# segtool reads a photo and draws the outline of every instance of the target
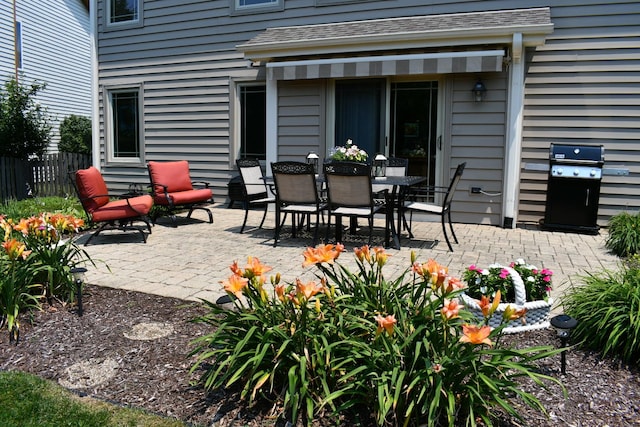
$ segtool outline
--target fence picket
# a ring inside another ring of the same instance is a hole
[[[75,170],[89,167],[91,163],[91,155],[75,153],[55,153],[44,155],[41,160],[33,161],[0,157],[0,201],[5,201],[11,199],[21,200],[30,196],[27,191],[30,187],[33,196],[64,196],[68,194],[73,194],[74,190],[68,178],[68,172]]]

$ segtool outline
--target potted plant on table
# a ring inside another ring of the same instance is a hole
[[[336,146],[331,152],[331,159],[334,161],[347,161],[360,162],[364,163],[367,162],[368,156],[365,150],[360,149],[357,145],[355,145],[351,139],[348,139],[345,146]]]
[[[499,294],[501,302],[493,317],[488,319],[489,326],[495,327],[499,325],[504,311],[510,307],[516,310],[526,310],[526,315],[519,319],[511,321],[503,331],[508,332],[517,332],[528,330],[545,328],[549,326],[548,318],[553,302],[550,296],[552,278],[553,272],[547,268],[540,269],[522,259],[518,259],[507,266],[494,264],[485,269],[474,265],[469,266],[462,277],[467,284],[467,288],[460,298],[465,305],[479,318],[483,318],[483,306],[488,298],[494,299]]]

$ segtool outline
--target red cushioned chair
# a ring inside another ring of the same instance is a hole
[[[209,219],[209,224],[213,222],[211,210],[202,205],[213,203],[213,194],[207,182],[192,182],[190,176],[188,161],[182,160],[183,161],[161,162],[151,161],[147,164],[151,183],[152,192],[154,203],[167,209],[172,221],[173,225],[177,227],[176,217],[174,212],[179,209],[190,209],[186,218],[190,218],[192,213],[196,209],[200,209],[206,211]],[[194,184],[205,186],[199,189],[194,188]],[[153,221],[155,222],[158,214],[154,214]]]
[[[90,221],[94,223],[103,223],[89,238],[85,243],[85,246],[96,236],[107,227],[116,228],[124,231],[133,230],[140,232],[145,243],[146,236],[143,230],[132,225],[134,221],[144,221],[150,234],[151,228],[148,215],[153,205],[153,199],[148,195],[130,197],[109,195],[106,184],[100,172],[93,165],[87,169],[78,170],[75,174],[75,180],[72,181],[81,203]]]

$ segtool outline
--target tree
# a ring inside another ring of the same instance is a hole
[[[92,127],[91,120],[87,117],[75,115],[70,115],[63,120],[60,125],[60,142],[58,147],[60,151],[65,152],[76,153],[91,154],[92,144]]]
[[[37,92],[44,89],[46,85],[42,83],[34,83],[30,85],[21,85],[13,78],[4,84],[4,90],[0,89],[0,156],[28,159],[33,156],[41,157],[45,151],[51,139],[51,126],[46,107],[39,104],[34,99]]]

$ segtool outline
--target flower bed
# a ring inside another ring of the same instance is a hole
[[[492,265],[487,269],[481,269],[473,265],[465,273],[464,278],[468,285],[467,291],[460,294],[460,299],[466,307],[480,319],[485,318],[486,310],[486,303],[485,294],[495,298],[499,294],[498,302],[502,296],[505,302],[498,304],[494,315],[487,319],[488,325],[495,328],[501,324],[505,310],[524,311],[524,315],[517,319],[511,320],[504,329],[504,333],[512,333],[549,327],[549,314],[554,301],[550,296],[552,271],[545,269],[541,270],[519,258],[508,267],[497,265]]]

